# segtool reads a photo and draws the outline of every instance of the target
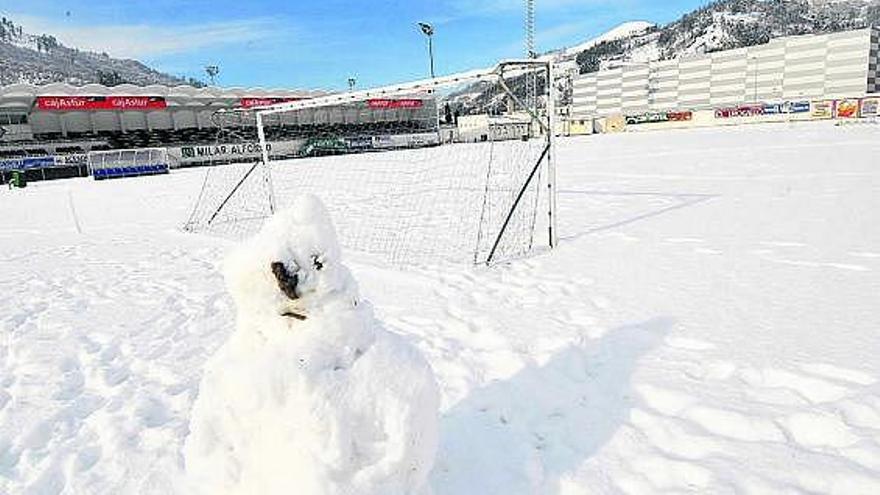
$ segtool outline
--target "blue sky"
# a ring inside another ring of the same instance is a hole
[[[136,58],[171,74],[204,78],[203,66],[216,63],[222,69],[217,84],[225,86],[344,89],[348,76],[355,76],[361,88],[427,76],[428,69],[426,41],[415,23],[422,20],[435,24],[435,62],[438,75],[492,65],[498,59],[523,56],[523,0],[392,0],[386,1],[300,0],[120,0],[0,0],[0,12],[31,31],[53,34],[67,44],[119,56]],[[537,43],[539,51],[578,44],[625,21],[646,20],[662,25],[703,4],[706,0],[536,0]]]

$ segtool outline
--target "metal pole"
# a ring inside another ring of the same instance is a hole
[[[256,116],[256,122],[262,163],[264,175],[267,184],[269,195],[268,194],[270,212],[274,214],[275,210],[275,201],[269,166],[269,158],[268,149],[263,124],[263,117],[261,113],[257,111]]]
[[[236,184],[230,192],[213,213],[207,221],[207,225],[210,225],[223,209],[225,206],[238,190],[244,183],[255,169],[260,165],[260,162],[254,162],[254,163]]]
[[[525,41],[526,47],[526,53],[525,55],[527,59],[536,58],[536,54],[534,41],[535,37],[535,9],[534,0],[526,0],[526,20],[525,18],[526,37]]]
[[[491,262],[510,221],[520,202],[524,194],[528,188],[545,157],[548,155],[550,148],[549,142],[544,148],[541,154],[532,169],[527,179],[523,184],[516,197],[512,206],[509,210],[490,251],[486,261],[488,266]]]
[[[551,61],[548,65],[547,75],[548,95],[547,111],[548,113],[548,145],[549,151],[547,157],[548,160],[547,165],[548,169],[547,178],[548,206],[548,226],[549,244],[551,248],[555,248],[558,244],[557,209],[556,161],[555,156],[557,150],[556,145],[556,103],[557,93],[555,81],[555,74],[554,65]]]
[[[434,63],[433,52],[432,41],[433,35],[428,35],[429,50],[430,68],[430,75],[433,80],[435,78]]]
[[[434,32],[433,26],[427,23],[423,22],[418,22],[417,24],[422,32],[428,39],[429,56],[430,64],[430,76],[433,80],[435,76],[434,70],[433,53],[432,39]]]
[[[434,96],[435,118],[436,129],[438,140],[438,146],[443,144],[441,125],[440,108],[439,101],[435,90],[433,94]]]

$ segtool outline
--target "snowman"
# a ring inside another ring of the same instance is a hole
[[[237,329],[206,365],[190,420],[190,430],[183,450],[189,492],[209,494],[394,495],[430,493],[426,481],[437,449],[439,393],[431,368],[414,346],[384,329],[374,317],[370,304],[360,298],[355,281],[341,260],[334,227],[323,204],[315,196],[298,196],[291,208],[270,218],[258,234],[235,249],[227,258],[223,273],[237,309]]]

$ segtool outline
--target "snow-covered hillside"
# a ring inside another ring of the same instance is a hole
[[[563,61],[572,58],[581,52],[591,48],[600,43],[627,37],[642,33],[656,25],[646,21],[631,21],[625,22],[598,36],[572,46],[549,52],[538,57],[540,60],[548,60]]]
[[[644,62],[767,43],[772,38],[791,35],[834,32],[880,25],[880,0],[837,0],[833,1],[783,0],[715,0],[666,25],[634,32],[627,36],[615,37],[587,47],[575,56],[581,72],[591,72],[617,62],[628,61]]]
[[[442,392],[440,449],[431,480],[435,494],[788,493],[880,494],[880,309],[880,168],[880,131],[874,126],[836,126],[820,123],[594,136],[559,140],[560,248],[497,267],[388,269],[355,252],[345,252],[363,292],[385,324],[420,348],[435,370]],[[180,454],[203,365],[234,329],[233,310],[218,268],[227,243],[178,231],[200,188],[205,170],[189,169],[162,176],[102,182],[80,179],[32,184],[24,190],[0,190],[0,294],[0,494],[166,494],[179,492]],[[273,171],[273,180],[289,184],[297,177],[295,166]],[[352,160],[378,159],[372,154],[352,156]],[[432,148],[441,160],[448,147]]]
[[[626,22],[591,40],[563,50],[566,55],[576,54],[592,47],[600,43],[630,36],[643,32],[656,25],[652,23],[644,21],[633,21]]]
[[[203,85],[199,80],[186,80],[157,71],[136,60],[112,58],[105,53],[100,54],[65,46],[50,34],[32,34],[25,31],[11,20],[4,17],[0,21],[0,85],[20,83],[28,83],[38,85],[56,82],[66,82],[76,85],[98,83],[112,86],[127,83],[139,85],[159,84],[172,85],[186,84]]]

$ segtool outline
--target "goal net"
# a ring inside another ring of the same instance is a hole
[[[552,169],[552,104],[549,65],[535,61],[508,62],[489,70],[371,90],[345,93],[215,114],[219,145],[229,143],[257,143],[260,156],[232,164],[226,155],[206,170],[204,182],[184,230],[241,239],[255,232],[267,216],[289,204],[296,195],[310,192],[321,198],[334,218],[342,247],[391,264],[490,263],[528,254],[536,245],[549,243],[543,229],[550,229],[548,171]],[[526,84],[529,76],[539,84]]]

